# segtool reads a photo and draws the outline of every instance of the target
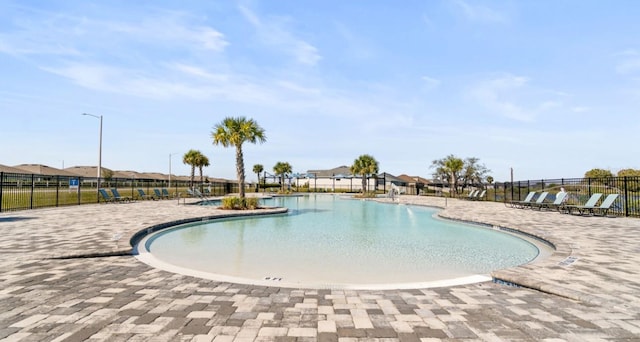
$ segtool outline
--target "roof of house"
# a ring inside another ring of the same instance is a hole
[[[64,169],[64,170],[77,176],[93,178],[97,177],[97,166],[72,166],[74,167],[69,167]],[[101,167],[101,172],[108,171],[112,172],[113,171],[109,169],[104,167]]]
[[[404,174],[401,175],[397,176],[399,178],[410,184],[413,183],[417,183],[430,184],[431,182],[432,181],[419,176],[411,176]]]
[[[71,176],[77,176],[70,172],[60,169],[55,168],[40,164],[21,164],[13,167],[22,170],[23,173],[26,173],[42,175],[50,175]]]
[[[0,164],[0,172],[13,173],[24,173],[25,171],[21,169]]]
[[[333,177],[337,175],[339,175],[346,178],[347,177],[352,176],[352,174],[349,167],[343,165],[332,169],[324,170],[309,170],[307,171],[307,175],[311,175],[309,174],[315,175],[316,178],[322,178]]]

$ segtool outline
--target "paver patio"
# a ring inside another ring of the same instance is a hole
[[[225,283],[179,275],[151,268],[130,255],[128,240],[136,232],[164,222],[230,213],[210,207],[180,205],[175,201],[142,201],[126,204],[90,205],[0,213],[0,341],[393,341],[640,341],[640,220],[625,218],[578,217],[551,212],[511,209],[499,203],[449,200],[440,215],[452,219],[484,223],[492,227],[508,227],[541,237],[553,243],[558,250],[548,258],[537,263],[494,272],[493,276],[521,287],[489,282],[453,287],[382,291],[278,288]],[[400,202],[444,207],[444,198],[402,196]]]

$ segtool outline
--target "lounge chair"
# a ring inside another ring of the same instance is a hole
[[[574,210],[578,211],[581,216],[583,212],[583,211],[587,211],[592,212],[593,208],[595,208],[596,204],[600,199],[602,197],[602,193],[594,193],[588,200],[584,205],[565,205],[561,207],[561,211],[562,209],[564,213],[572,214]]]
[[[590,209],[590,211],[593,215],[604,216],[605,216],[612,205],[619,196],[619,194],[610,194],[602,201],[601,205]]]
[[[118,188],[113,188],[111,189],[110,189],[112,194],[116,201],[127,202],[132,201],[132,199],[131,197],[123,196],[120,195],[118,190],[116,189]]]
[[[548,197],[549,192],[542,192],[538,197],[535,202],[523,203],[517,208],[521,208],[519,209],[528,208],[532,208],[534,204],[535,205],[542,205],[546,199],[547,195]]]
[[[154,187],[154,191],[155,197],[160,199],[164,199],[165,197],[161,192],[159,189],[155,188]]]
[[[166,188],[162,188],[161,191],[163,198],[169,199],[170,197],[171,199],[171,196],[167,189]]]
[[[477,195],[478,195],[479,191],[480,190],[471,190],[466,198],[465,196],[464,199],[473,200],[474,200]]]
[[[197,189],[195,188],[194,187],[193,191],[196,196],[201,198],[204,199],[208,199],[207,196],[206,196],[201,192]]]
[[[118,200],[116,198],[108,194],[105,189],[99,189],[99,192],[105,203],[114,203]]]
[[[513,208],[517,208],[522,204],[529,204],[535,195],[537,193],[534,191],[530,191],[532,192],[529,192],[523,201],[517,201],[505,202],[505,206],[506,205]]]
[[[563,204],[567,196],[567,192],[558,192],[555,199],[552,203],[546,202],[539,203],[535,202],[531,204],[531,208],[537,208],[538,210],[542,210],[543,208],[550,209],[554,208],[558,210],[560,210],[560,208]]]
[[[152,195],[148,194],[145,193],[143,189],[137,189],[139,198],[142,199],[146,200],[149,199],[153,200],[157,199]]]
[[[473,199],[474,200],[483,200],[483,198],[484,198],[486,194],[486,190],[483,190],[483,191],[476,195]]]

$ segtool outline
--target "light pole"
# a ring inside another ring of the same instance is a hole
[[[169,156],[169,172],[168,187],[170,192],[171,190],[171,176],[172,170],[171,172],[172,156],[178,153],[170,153]]]
[[[99,133],[99,152],[98,159],[97,180],[97,188],[98,192],[99,192],[101,181],[101,166],[102,144],[102,129],[103,119],[102,115],[95,115],[87,113],[83,113],[82,115],[87,116],[91,116],[100,120]],[[98,197],[98,203],[99,201],[99,195]]]

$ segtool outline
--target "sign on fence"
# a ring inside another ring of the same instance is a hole
[[[78,189],[79,185],[79,180],[77,179],[69,179],[69,189]]]

